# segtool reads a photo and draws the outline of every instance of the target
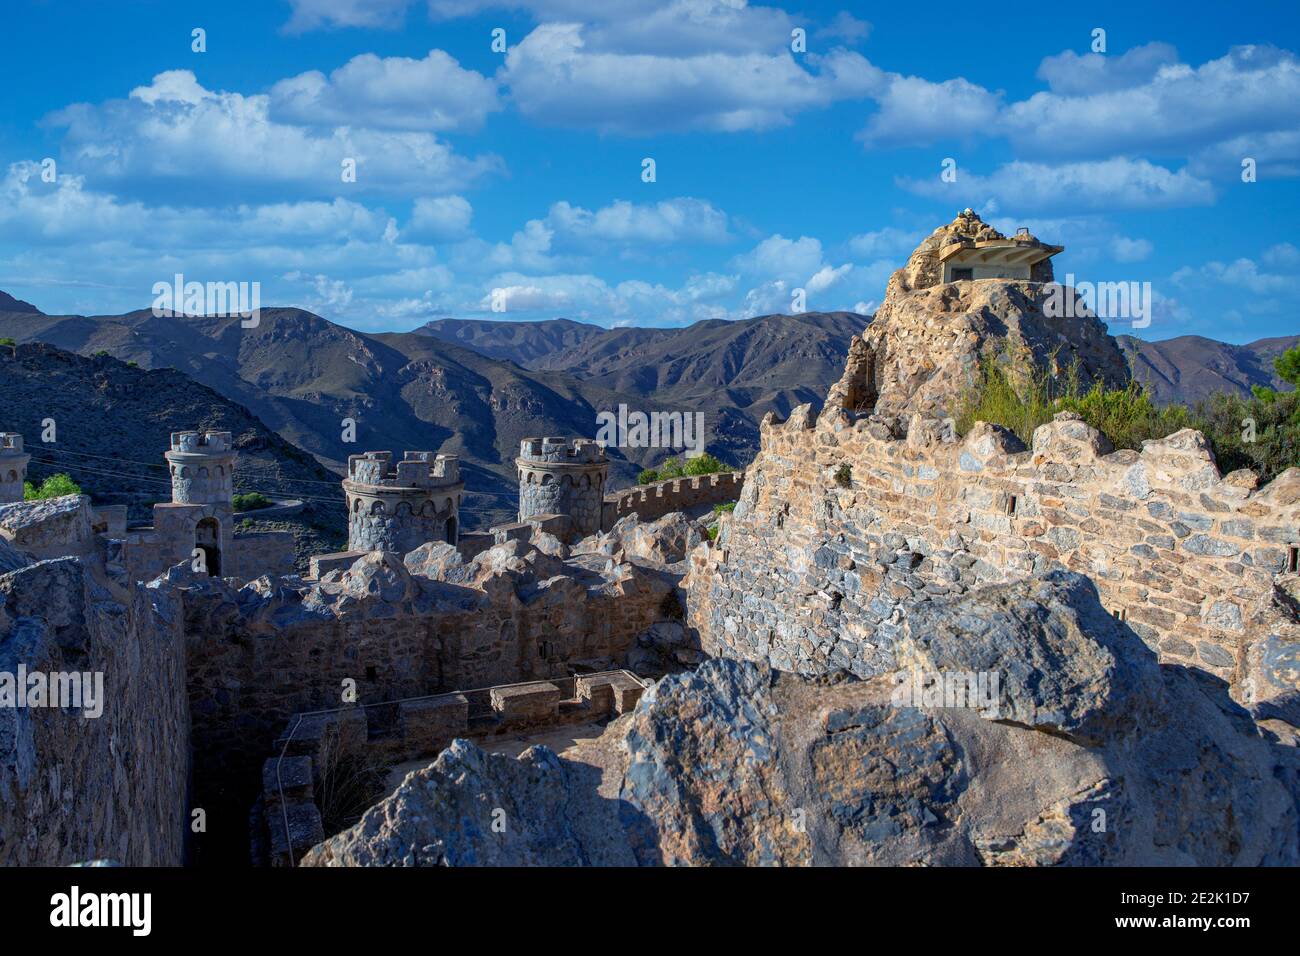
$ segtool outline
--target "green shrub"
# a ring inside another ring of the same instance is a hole
[[[83,492],[67,473],[57,473],[46,478],[38,487],[31,482],[24,482],[24,500],[42,500],[69,495],[78,495]]]
[[[685,474],[689,476],[700,476],[730,471],[731,467],[711,454],[705,453],[696,457],[688,459],[684,468]]]
[[[250,492],[248,493],[234,495],[232,501],[235,512],[244,512],[258,510],[271,507],[274,503],[260,492]]]
[[[1300,344],[1275,357],[1274,364],[1275,370],[1280,378],[1294,386],[1300,387]]]
[[[0,346],[16,347],[16,343],[14,339],[7,337],[2,337],[0,340]]]
[[[1253,468],[1264,482],[1300,462],[1300,394],[1256,388],[1252,397],[1219,393],[1191,407],[1177,403],[1159,407],[1136,381],[1119,390],[1096,383],[1086,390],[1080,388],[1076,366],[1059,379],[987,356],[982,360],[976,384],[961,399],[956,420],[957,433],[965,435],[978,420],[1006,427],[1028,446],[1035,429],[1062,411],[1073,411],[1108,438],[1115,448],[1140,450],[1144,440],[1161,439],[1183,428],[1194,428],[1205,434],[1223,474],[1241,468]],[[1300,375],[1300,348],[1277,358],[1279,376]]]
[[[659,480],[668,480],[683,477],[686,473],[685,468],[681,460],[676,457],[670,457],[658,468]]]
[[[686,460],[684,464],[678,457],[670,457],[657,469],[645,469],[640,472],[637,479],[639,485],[685,477],[691,477],[731,471],[732,467],[710,454],[706,453]]]
[[[851,487],[852,477],[852,472],[851,467],[848,463],[844,463],[839,466],[834,474],[834,479],[839,486],[847,488]]]
[[[733,501],[721,504],[718,504],[713,507],[713,512],[719,514],[730,513],[734,511],[737,503]]]

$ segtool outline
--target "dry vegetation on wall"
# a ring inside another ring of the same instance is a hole
[[[1266,483],[1289,467],[1300,466],[1300,391],[1279,392],[1257,386],[1249,397],[1220,392],[1192,405],[1177,404],[1157,405],[1143,385],[1132,381],[1124,388],[1108,388],[1101,381],[1082,389],[1076,367],[1070,367],[1062,376],[1055,377],[1012,352],[1009,357],[983,356],[976,384],[962,398],[956,420],[958,434],[966,435],[979,420],[1009,428],[1028,447],[1034,431],[1062,411],[1075,412],[1109,439],[1114,448],[1140,450],[1144,441],[1162,439],[1185,427],[1203,432],[1223,473],[1249,467]],[[1275,364],[1280,377],[1294,385],[1300,385],[1300,346],[1278,357]]]

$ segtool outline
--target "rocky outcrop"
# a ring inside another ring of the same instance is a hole
[[[566,761],[537,746],[515,761],[460,741],[347,830],[309,852],[305,865],[588,864],[634,860],[643,865],[1295,865],[1300,859],[1296,748],[1255,725],[1218,684],[1177,666],[1161,665],[1135,634],[1106,614],[1086,578],[1059,572],[1021,585],[997,586],[929,605],[898,631],[895,668],[865,681],[830,681],[777,673],[764,663],[719,659],[661,681],[593,747]],[[962,700],[944,696],[954,676],[999,676],[992,691]]]
[[[1032,280],[986,279],[943,283],[938,250],[957,240],[981,241],[1005,238],[972,213],[965,213],[928,236],[889,281],[885,299],[867,330],[851,345],[845,374],[829,393],[826,408],[873,415],[893,434],[903,434],[912,415],[942,418],[956,415],[961,397],[975,382],[982,355],[1002,362],[1021,375],[1034,368],[1059,378],[1073,369],[1084,389],[1097,380],[1112,386],[1126,384],[1130,374],[1123,353],[1102,322],[1090,315],[1058,316],[1050,304],[1054,289],[1049,259],[1035,266]]]
[[[663,565],[672,565],[684,561],[689,553],[705,539],[704,526],[701,521],[688,517],[684,512],[674,511],[654,520],[644,521],[635,513],[621,518],[607,531],[582,540],[574,549],[575,554],[592,553],[620,556],[620,560],[632,558]]]

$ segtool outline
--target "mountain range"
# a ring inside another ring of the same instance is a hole
[[[46,315],[32,305],[0,292],[0,336],[20,343],[43,342],[85,356],[108,356],[149,369],[173,369],[248,411],[288,443],[304,450],[337,475],[342,473],[348,455],[371,449],[432,450],[460,455],[470,493],[464,527],[483,527],[511,518],[518,504],[514,457],[524,436],[595,436],[601,411],[696,411],[704,413],[708,450],[729,463],[744,466],[757,450],[759,422],[769,410],[783,416],[802,403],[818,405],[843,370],[850,338],[865,328],[871,317],[845,312],[770,315],[737,321],[707,320],[682,328],[607,328],[565,319],[530,322],[442,319],[405,333],[365,333],[346,328],[302,309],[263,308],[258,326],[244,329],[238,318],[155,315],[149,310],[104,316]],[[1190,335],[1156,342],[1116,337],[1136,376],[1162,401],[1194,401],[1218,390],[1244,392],[1254,385],[1280,386],[1271,358],[1300,341],[1300,335],[1232,345]],[[612,486],[632,484],[639,469],[656,465],[671,453],[664,449],[610,449]],[[344,440],[348,419],[356,422],[356,442]],[[193,427],[181,409],[171,428]]]
[[[735,323],[712,322],[681,330],[608,330],[560,320],[516,331],[509,326],[460,330],[481,349],[494,339],[497,358],[425,331],[369,334],[353,331],[298,308],[263,308],[257,327],[243,328],[238,318],[154,315],[150,309],[112,316],[48,315],[33,309],[0,312],[0,335],[20,343],[43,342],[86,356],[106,355],[149,369],[174,369],[248,409],[270,429],[341,474],[348,455],[371,449],[426,449],[461,455],[469,492],[465,527],[481,527],[511,518],[518,506],[514,460],[521,438],[545,435],[594,436],[601,411],[701,411],[705,416],[708,450],[729,462],[744,465],[756,450],[759,421],[769,409],[783,415],[803,401],[819,402],[843,365],[849,339],[867,320],[846,314],[766,317]],[[641,468],[659,463],[671,453],[663,449],[611,449],[611,483],[630,485]],[[344,441],[347,419],[356,422],[356,443]]]

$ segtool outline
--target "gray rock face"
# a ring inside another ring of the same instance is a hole
[[[517,759],[485,752],[466,740],[456,740],[426,769],[410,773],[393,795],[367,812],[345,839],[328,840],[310,851],[300,865],[461,866],[507,865],[524,866],[630,865],[635,861],[621,834],[615,802],[603,800],[596,791],[597,772],[588,766],[562,761],[548,747],[530,747]]]
[[[1132,633],[1101,608],[1093,584],[1081,575],[1053,570],[1043,577],[977,591],[958,601],[931,602],[918,607],[908,618],[896,646],[899,664],[928,677],[954,673],[997,676],[996,701],[989,709],[1001,719],[1065,735],[1084,743],[1101,743],[1123,722],[1130,724],[1142,714],[1136,690],[1159,683],[1158,669],[1153,656],[1134,647]]]
[[[1160,664],[1136,635],[1104,612],[1087,580],[1066,572],[928,605],[897,630],[894,669],[862,681],[779,674],[763,662],[713,659],[693,671],[665,678],[643,696],[632,714],[610,725],[593,749],[563,760],[536,746],[514,762],[459,742],[346,831],[313,849],[308,864],[533,863],[577,864],[632,859],[642,865],[1294,865],[1300,862],[1297,751],[1258,727],[1217,682],[1178,666]],[[955,673],[999,674],[994,706],[944,706],[912,693],[920,677]],[[487,826],[491,808],[501,808],[527,832],[499,835]]]

